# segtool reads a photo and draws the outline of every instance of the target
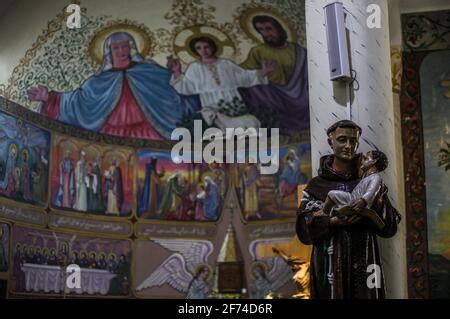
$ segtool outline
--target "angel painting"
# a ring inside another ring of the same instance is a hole
[[[253,279],[250,290],[253,299],[265,299],[269,294],[274,293],[287,283],[292,275],[292,272],[289,266],[279,257],[272,258],[264,258],[265,262],[259,261],[254,262],[251,268],[251,272]]]
[[[173,252],[166,260],[141,283],[137,286],[136,291],[141,291],[147,288],[158,287],[168,284],[172,287],[186,296],[186,299],[207,299],[211,291],[211,285],[212,269],[207,263],[208,258],[213,250],[213,245],[210,241],[202,240],[157,239],[152,239],[152,241]]]

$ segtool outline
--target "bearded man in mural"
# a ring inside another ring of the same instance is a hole
[[[80,88],[70,92],[60,92],[50,91],[45,86],[31,87],[27,92],[30,100],[41,102],[41,113],[51,118],[72,125],[92,131],[118,136],[151,139],[170,139],[171,133],[186,114],[190,114],[198,111],[200,103],[197,96],[190,97],[179,95],[170,84],[171,72],[151,60],[145,60],[139,53],[135,40],[128,32],[116,32],[107,37],[104,43],[102,65],[96,74],[87,79]]]
[[[252,18],[252,26],[261,36],[265,42],[251,49],[246,60],[240,65],[245,69],[257,70],[270,61],[278,66],[268,74],[269,85],[260,85],[247,88],[238,88],[241,96],[249,107],[249,111],[260,119],[263,127],[276,127],[280,128],[280,133],[290,135],[301,130],[309,129],[309,110],[307,58],[306,49],[295,43],[289,42],[287,32],[279,21],[272,16],[258,15]]]
[[[327,130],[328,142],[335,154],[323,156],[320,161],[319,175],[310,181],[304,191],[303,197],[297,215],[297,234],[302,243],[313,246],[313,251],[311,257],[311,297],[321,299],[337,298],[376,299],[381,299],[385,297],[383,273],[376,273],[377,279],[373,287],[369,287],[368,278],[373,272],[369,266],[376,265],[375,269],[381,270],[381,260],[376,237],[390,238],[396,234],[400,216],[388,199],[386,186],[382,184],[370,208],[384,221],[384,228],[378,228],[367,219],[358,214],[358,210],[346,220],[324,213],[323,209],[325,201],[329,191],[336,190],[351,192],[360,181],[359,171],[362,155],[356,154],[362,129],[353,122],[348,120],[343,120],[335,123]]]

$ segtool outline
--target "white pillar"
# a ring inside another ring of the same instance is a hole
[[[363,131],[360,141],[359,151],[366,152],[377,147],[388,156],[390,164],[383,177],[388,189],[394,207],[401,208],[400,201],[402,190],[399,181],[399,164],[402,160],[397,151],[396,140],[400,130],[395,126],[391,75],[388,9],[386,0],[360,0],[356,1],[342,0],[344,7],[349,13],[347,23],[350,33],[350,51],[352,69],[356,71],[356,79],[359,84],[359,89],[353,93],[352,109],[353,121],[360,125]],[[323,6],[335,1],[325,0],[306,0],[306,21],[309,79],[310,86],[309,90],[311,118],[311,140],[313,173],[317,174],[320,156],[331,153],[325,131],[330,125],[339,120],[348,119],[346,108],[346,90],[344,85],[330,81],[324,12]],[[396,236],[386,240],[379,240],[386,280],[387,298],[407,298],[406,273],[405,223],[404,219]],[[381,29],[368,29],[366,22],[369,15],[366,11],[368,4],[378,4],[381,10]]]

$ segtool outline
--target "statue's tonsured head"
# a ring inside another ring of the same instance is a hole
[[[332,149],[335,156],[340,159],[346,161],[353,159],[356,153],[356,151],[359,145],[359,138],[361,134],[362,130],[357,124],[352,121],[348,120],[342,120],[335,123],[327,129],[328,143]]]

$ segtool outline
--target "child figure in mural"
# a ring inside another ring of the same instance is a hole
[[[41,102],[41,111],[44,115],[62,122],[89,130],[119,136],[152,139],[170,139],[171,132],[175,129],[185,114],[196,112],[199,108],[198,96],[188,97],[179,95],[170,84],[171,72],[151,60],[146,60],[140,54],[133,36],[125,32],[116,32],[107,37],[104,43],[102,65],[95,75],[91,76],[82,84],[80,88],[70,92],[60,92],[50,91],[44,86],[31,87],[27,92],[30,100]]]
[[[169,56],[167,66],[173,73],[171,84],[179,93],[187,95],[199,94],[202,107],[209,107],[228,116],[234,117],[248,113],[247,108],[238,90],[238,87],[249,87],[261,84],[267,84],[268,80],[267,75],[274,70],[276,66],[273,62],[267,61],[263,63],[261,69],[257,70],[245,70],[230,60],[218,58],[216,54],[218,50],[217,45],[212,38],[205,36],[200,36],[192,39],[189,44],[191,51],[198,56],[198,61],[192,62],[188,67],[184,75],[181,71],[181,65],[179,61],[171,56]]]
[[[382,179],[379,173],[386,169],[388,165],[388,160],[385,154],[380,151],[375,150],[367,152],[363,158],[360,166],[361,180],[353,190],[352,192],[348,192],[337,190],[333,190],[329,191],[323,207],[324,214],[329,215],[333,207],[337,206],[337,212],[338,216],[344,217],[351,214],[355,211],[365,208],[370,208],[382,185]],[[377,218],[378,215],[375,213],[367,215],[378,226],[382,228],[384,224],[381,219]]]

